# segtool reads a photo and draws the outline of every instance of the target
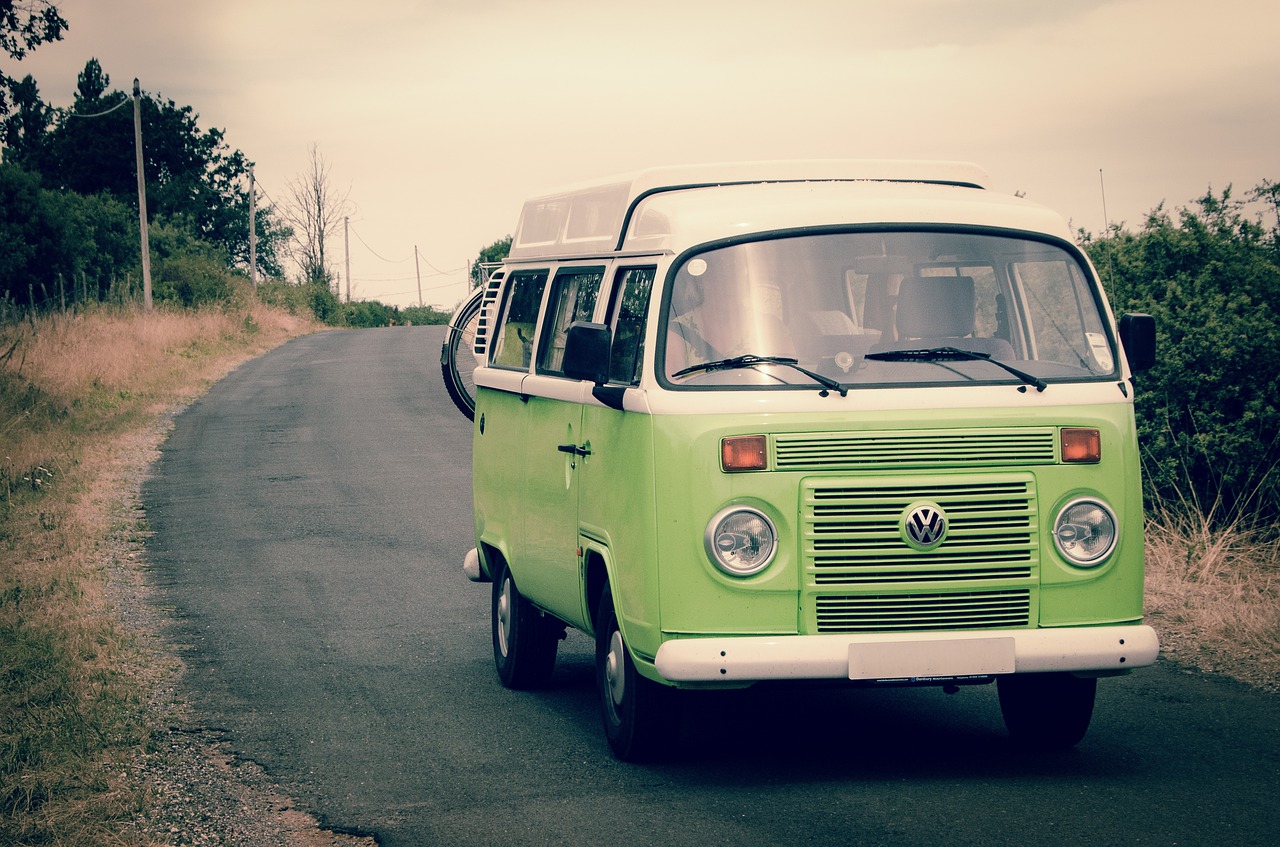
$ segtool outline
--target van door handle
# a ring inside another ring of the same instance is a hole
[[[571,444],[558,445],[557,450],[560,452],[571,454],[575,456],[584,457],[591,455],[591,451],[589,447],[585,446],[580,446]]]

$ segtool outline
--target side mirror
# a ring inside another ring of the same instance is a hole
[[[1131,372],[1136,373],[1150,369],[1156,363],[1156,343],[1155,320],[1151,315],[1138,313],[1126,313],[1120,318],[1119,325],[1120,338]]]
[[[586,380],[598,385],[606,383],[609,377],[610,356],[612,336],[608,326],[584,321],[575,321],[568,327],[563,360],[563,372],[566,377],[573,379]]]

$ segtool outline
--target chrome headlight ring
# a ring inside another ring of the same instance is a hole
[[[724,508],[715,514],[708,523],[704,536],[704,547],[712,563],[722,572],[732,577],[747,577],[762,572],[772,561],[777,549],[777,531],[772,521],[762,512],[754,508],[734,505]]]
[[[1068,502],[1059,511],[1054,523],[1053,536],[1058,551],[1070,564],[1083,568],[1092,568],[1103,564],[1114,550],[1118,541],[1119,525],[1113,510],[1102,500],[1089,497],[1081,497]]]

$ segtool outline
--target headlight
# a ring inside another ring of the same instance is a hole
[[[1115,516],[1109,507],[1100,501],[1089,499],[1080,499],[1068,503],[1059,513],[1054,526],[1054,540],[1059,551],[1069,562],[1082,567],[1091,567],[1101,564],[1113,550],[1118,536],[1118,528]]]
[[[708,524],[704,538],[704,544],[708,555],[717,568],[729,575],[743,577],[758,573],[769,565],[776,550],[776,531],[770,519],[758,510],[741,507],[728,507],[715,515]]]

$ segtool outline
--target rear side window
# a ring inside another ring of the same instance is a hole
[[[655,267],[641,268],[625,268],[620,270],[609,319],[613,327],[613,337],[610,366],[610,382],[637,385],[642,375],[644,346],[645,322],[651,290],[655,275]]]
[[[507,290],[507,296],[502,318],[495,333],[490,361],[494,366],[508,368],[527,370],[530,364],[538,314],[548,274],[545,270],[533,271],[520,271],[512,274]]]
[[[546,322],[546,341],[540,348],[538,372],[543,374],[562,375],[565,344],[569,326],[575,321],[589,321],[593,318],[604,271],[597,269],[560,271],[556,276]]]

